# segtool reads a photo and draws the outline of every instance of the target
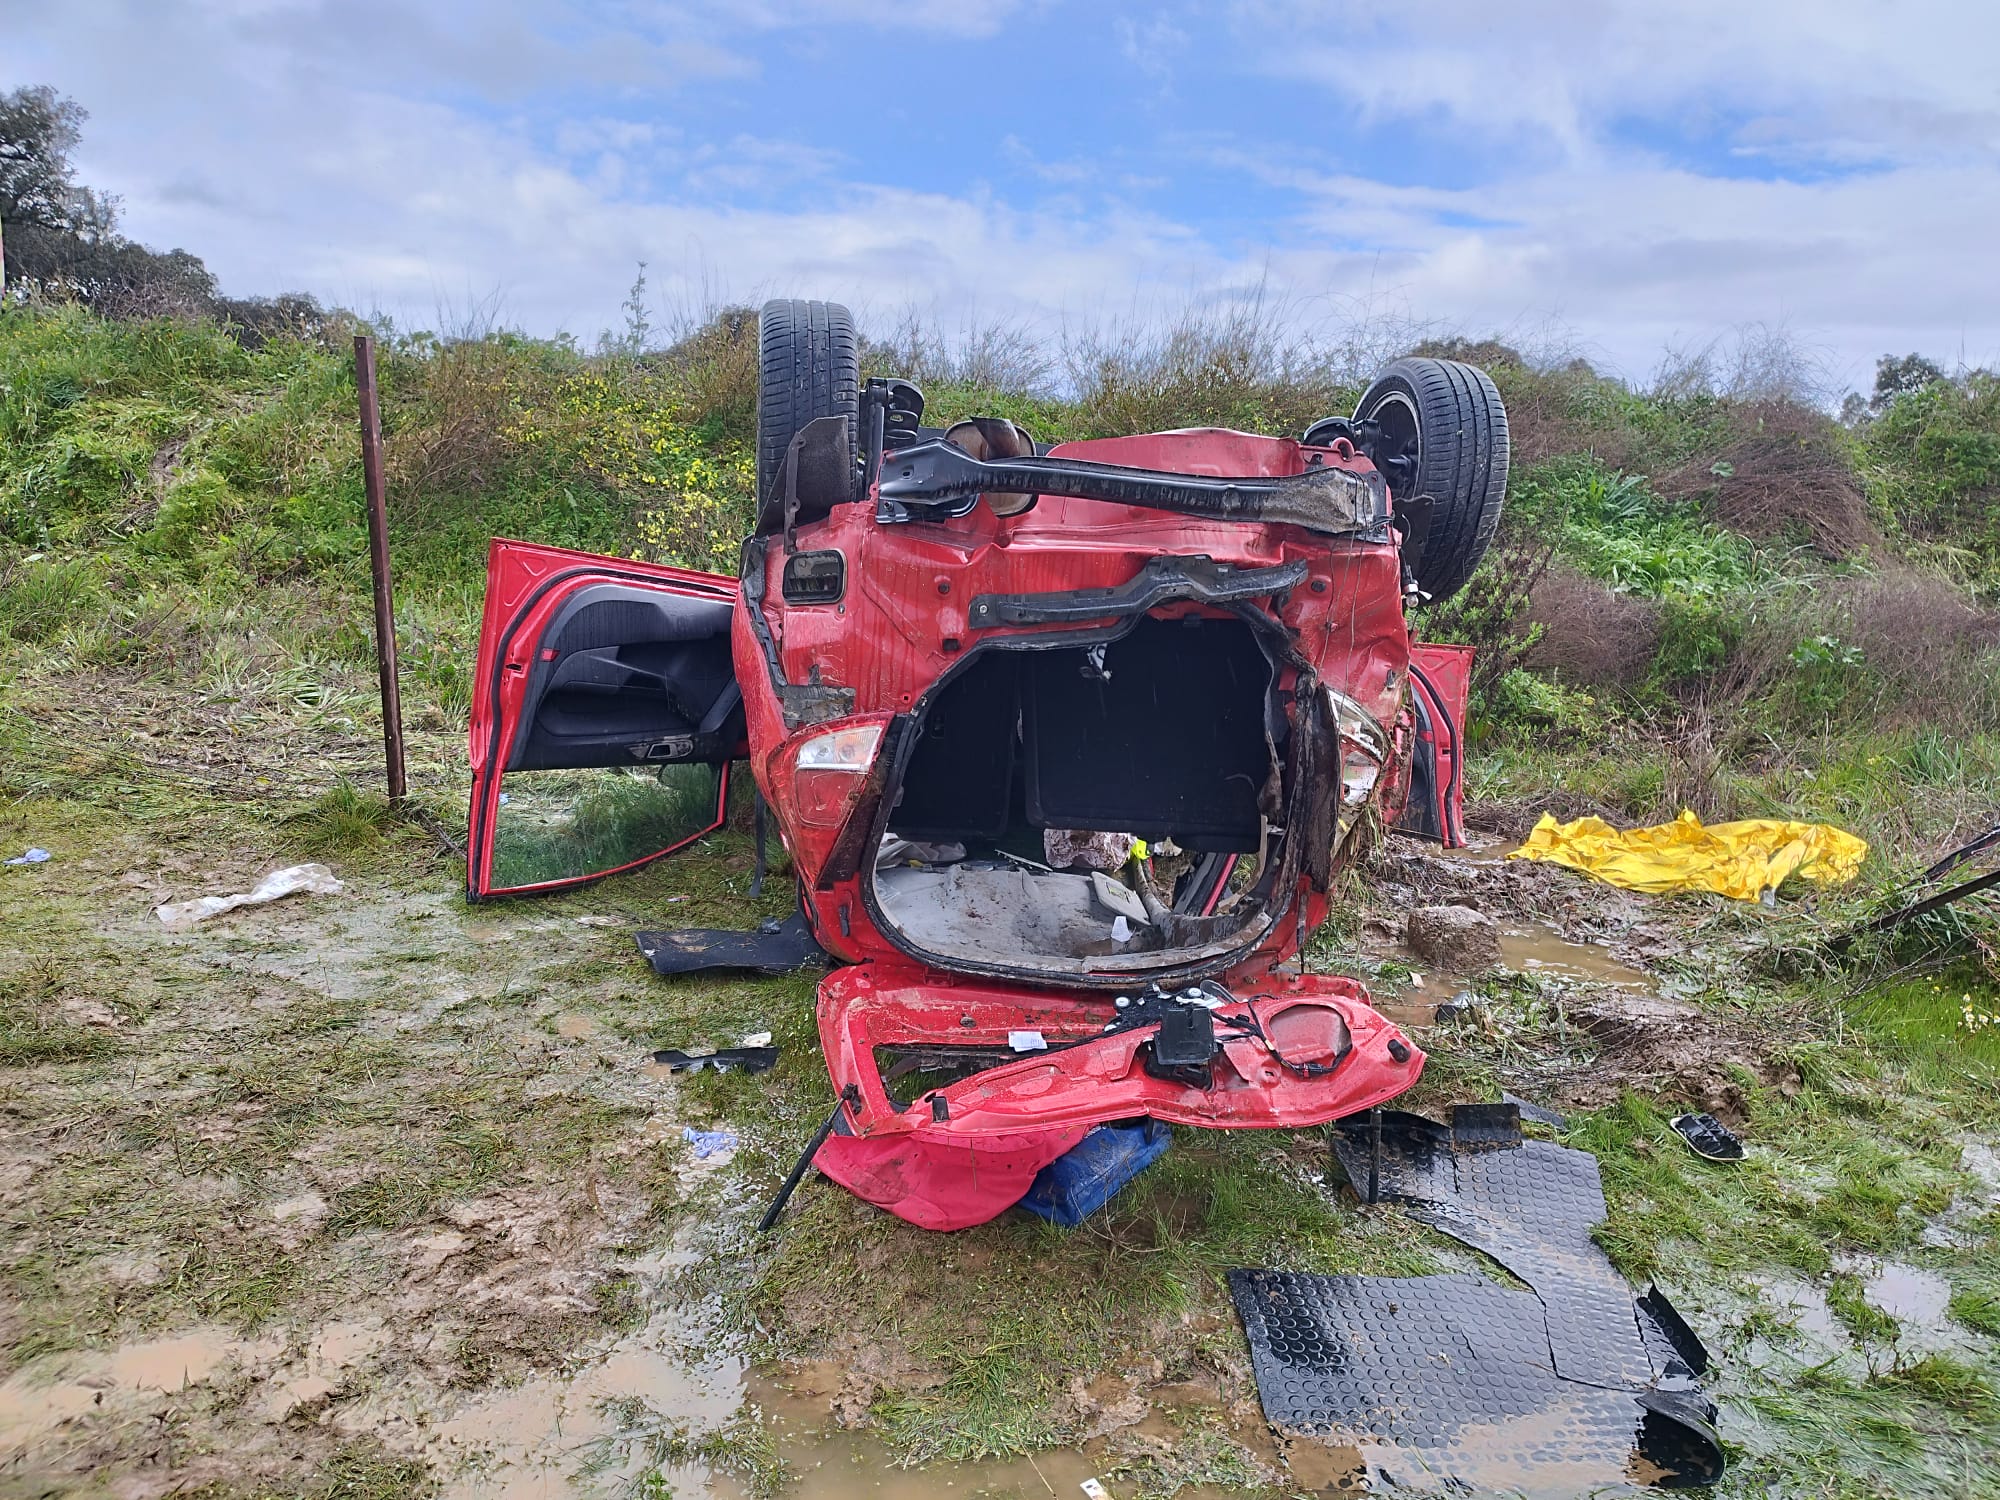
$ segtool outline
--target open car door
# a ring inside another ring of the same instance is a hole
[[[744,754],[744,708],[731,663],[729,634],[737,587],[733,578],[495,538],[489,554],[488,581],[470,719],[471,795],[468,852],[468,898],[560,890],[670,854],[719,827],[726,816],[730,761]]]
[[[1464,728],[1469,707],[1473,647],[1412,642],[1409,666],[1415,711],[1416,733],[1408,800],[1393,830],[1439,842],[1448,848],[1464,848],[1463,799]]]

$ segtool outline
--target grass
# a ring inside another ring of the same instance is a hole
[[[66,986],[62,970],[52,960],[30,964],[26,971],[0,980],[0,1066],[26,1067],[41,1064],[73,1062],[106,1057],[119,1050],[115,1038],[105,1030],[71,1021],[62,1013],[61,1000]]]
[[[717,1427],[697,1432],[685,1422],[662,1415],[641,1397],[619,1397],[603,1402],[604,1414],[612,1421],[613,1432],[591,1443],[584,1471],[596,1474],[615,1467],[641,1466],[625,1487],[627,1492],[646,1497],[673,1495],[664,1470],[694,1466],[735,1479],[754,1500],[768,1500],[786,1491],[794,1475],[778,1452],[770,1429],[753,1415],[745,1413]]]

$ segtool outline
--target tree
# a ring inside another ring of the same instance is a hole
[[[4,224],[5,282],[25,285],[39,294],[72,299],[114,316],[206,315],[214,310],[215,280],[199,257],[179,248],[162,254],[117,233],[118,199],[76,183],[71,154],[79,143],[86,110],[46,85],[31,85],[0,96],[0,224]]]
[[[76,184],[70,154],[81,141],[81,127],[88,114],[81,106],[42,84],[0,95],[0,223],[35,226],[98,241],[114,232],[118,205],[116,199]]]
[[[1874,393],[1869,405],[1879,412],[1901,395],[1911,394],[1948,379],[1943,368],[1915,352],[1902,357],[1884,356],[1878,362]]]

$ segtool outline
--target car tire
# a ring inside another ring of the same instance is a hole
[[[850,311],[838,303],[776,298],[765,303],[760,313],[756,472],[759,535],[783,525],[781,514],[772,526],[773,510],[782,511],[783,497],[777,492],[780,471],[793,438],[806,424],[826,416],[847,416],[850,426],[850,460],[854,460],[859,421],[859,369],[858,344]],[[818,519],[831,505],[815,505],[802,493],[800,519]]]
[[[1434,602],[1458,593],[1478,566],[1497,530],[1503,506],[1510,456],[1509,430],[1504,405],[1491,379],[1477,367],[1455,361],[1412,357],[1394,361],[1372,382],[1356,407],[1355,421],[1371,419],[1382,424],[1373,455],[1379,467],[1388,459],[1401,459],[1406,475],[1402,484],[1390,479],[1393,498],[1432,496],[1428,533],[1412,568],[1418,587]]]

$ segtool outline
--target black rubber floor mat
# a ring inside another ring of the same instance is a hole
[[[1710,1405],[1695,1386],[1708,1361],[1693,1334],[1656,1289],[1639,1301],[1589,1236],[1606,1212],[1595,1157],[1538,1140],[1505,1144],[1497,1119],[1473,1112],[1450,1127],[1405,1112],[1383,1112],[1379,1156],[1369,1116],[1342,1122],[1334,1146],[1351,1181],[1364,1186],[1373,1170],[1380,1197],[1495,1259],[1529,1287],[1516,1290],[1470,1274],[1415,1278],[1331,1277],[1233,1270],[1229,1283],[1247,1332],[1265,1414],[1280,1430],[1358,1443],[1377,1478],[1390,1484],[1455,1492],[1567,1495],[1632,1481],[1679,1487],[1712,1483],[1724,1466]]]
[[[1249,1339],[1260,1396],[1267,1418],[1282,1431],[1358,1446],[1376,1484],[1457,1494],[1580,1495],[1630,1478],[1645,1413],[1632,1392],[1564,1380],[1549,1367],[1549,1336],[1538,1297],[1470,1274],[1409,1278],[1310,1275],[1242,1270],[1229,1272],[1231,1290]]]
[[[781,922],[773,919],[754,931],[699,929],[638,933],[636,941],[657,974],[664,976],[713,971],[752,971],[767,974],[787,973],[825,960],[826,955],[814,939],[802,915],[796,913]]]
[[[1529,1120],[1548,1125],[1557,1130],[1567,1129],[1566,1117],[1558,1111],[1532,1102],[1508,1092],[1503,1092],[1502,1101],[1516,1106],[1522,1119]]]

